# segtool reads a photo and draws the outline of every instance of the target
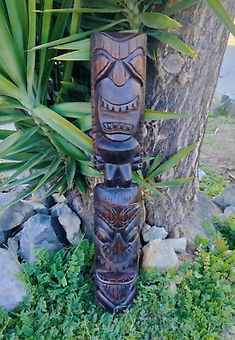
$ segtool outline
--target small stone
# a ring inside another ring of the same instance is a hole
[[[166,238],[168,234],[164,228],[162,227],[152,226],[150,229],[145,232],[142,233],[144,241],[147,242],[149,242],[156,239],[164,239]]]
[[[205,178],[206,174],[203,170],[199,168],[198,174],[199,182],[204,176]]]
[[[216,205],[223,209],[224,209],[230,206],[235,206],[235,185],[229,185],[222,193],[214,197],[212,200]]]
[[[177,292],[177,286],[173,281],[170,285],[170,288],[169,286],[171,293],[172,291],[172,295],[175,296]]]
[[[20,302],[22,302],[27,292],[26,288],[23,282],[16,277],[19,276],[21,272],[17,261],[14,257],[8,250],[4,249],[0,249],[0,306],[8,311],[14,310]]]
[[[231,206],[227,207],[224,211],[224,214],[226,217],[235,216],[235,206]]]
[[[62,246],[53,228],[53,219],[51,216],[39,214],[36,214],[28,219],[23,225],[23,229],[20,234],[20,255],[22,259],[28,262],[34,262],[36,259],[35,250],[39,248],[43,249],[54,250],[61,248]]]
[[[187,239],[184,237],[180,237],[182,238],[174,239],[170,239],[170,238],[163,241],[168,245],[171,246],[176,253],[185,253],[186,251],[187,243]]]
[[[171,246],[165,242],[165,240],[156,239],[156,240],[151,241],[150,243],[143,247],[143,260],[142,265],[147,269],[157,268],[160,272],[162,272],[168,270],[168,269],[178,267],[179,263],[178,257],[177,256],[175,252]]]
[[[69,208],[65,202],[61,202],[63,203],[59,203],[52,208],[51,211],[51,215],[55,217],[58,217],[59,222],[65,230],[68,241],[73,245],[78,245],[76,244],[80,243],[82,237],[82,233],[80,229],[81,221],[78,215]]]
[[[181,228],[179,227],[175,227],[170,231],[169,236],[169,238],[173,239],[177,239],[180,238],[181,234]]]
[[[145,223],[143,226],[141,231],[142,233],[143,234],[147,232],[151,229],[151,226],[149,224]]]
[[[65,201],[66,201],[66,197],[63,195],[59,195],[59,193],[56,193],[52,195],[53,198],[56,203],[61,203]]]

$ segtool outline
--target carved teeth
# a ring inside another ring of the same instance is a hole
[[[133,125],[132,124],[128,124],[117,122],[110,122],[108,123],[103,123],[104,128],[107,130],[116,130],[131,131],[133,127]]]
[[[138,97],[137,97],[133,99],[133,100],[128,103],[119,105],[115,105],[111,103],[103,98],[101,100],[101,105],[110,111],[121,112],[126,112],[130,110],[137,109],[138,105]]]

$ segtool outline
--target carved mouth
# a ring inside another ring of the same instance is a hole
[[[104,272],[103,274],[100,273],[96,273],[97,278],[100,282],[108,287],[109,285],[118,284],[129,284],[135,281],[136,277],[136,274],[123,274],[123,276],[120,272],[119,275],[116,277],[110,277],[110,275],[109,274],[107,278]]]
[[[107,122],[102,124],[104,129],[107,133],[111,132],[111,133],[115,131],[121,131],[130,132],[134,127],[134,125],[133,124],[129,124],[117,122]]]
[[[121,104],[115,104],[110,102],[102,97],[101,100],[101,106],[106,108],[107,110],[115,112],[126,112],[131,110],[135,110],[138,108],[139,100],[139,95],[129,102]]]

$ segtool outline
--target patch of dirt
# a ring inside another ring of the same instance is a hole
[[[212,170],[216,170],[230,180],[234,181],[229,174],[235,177],[235,117],[216,117],[214,118],[209,118],[208,121],[200,157],[200,160],[204,163]]]

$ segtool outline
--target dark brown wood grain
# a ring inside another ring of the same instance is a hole
[[[92,99],[93,127],[94,155],[94,165],[99,170],[104,170],[104,183],[96,186],[94,190],[95,230],[95,283],[96,299],[101,306],[110,311],[120,311],[129,307],[135,295],[139,261],[139,239],[141,192],[138,186],[132,183],[132,171],[141,168],[141,153],[144,105],[145,85],[146,35],[114,33],[97,33],[92,36],[91,41],[92,79],[91,77]]]

